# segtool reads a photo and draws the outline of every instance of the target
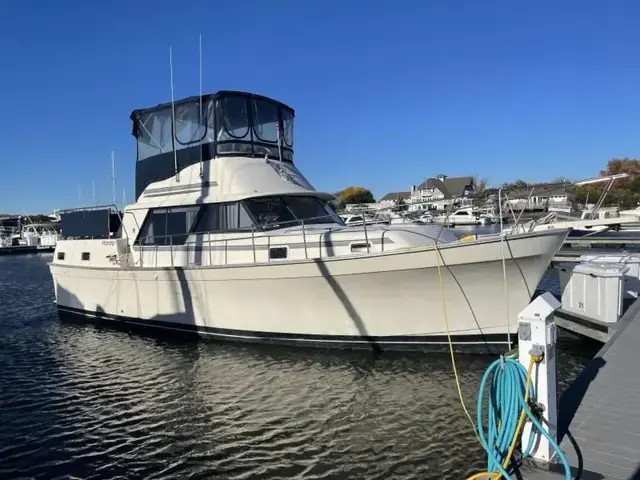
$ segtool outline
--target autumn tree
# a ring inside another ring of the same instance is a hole
[[[613,185],[605,200],[605,205],[618,205],[622,208],[626,208],[635,207],[640,200],[640,177],[630,178],[617,180]],[[640,159],[620,158],[616,158],[609,161],[606,168],[600,172],[600,176],[608,176],[626,173],[631,174],[636,174],[640,173]],[[577,186],[572,189],[575,200],[580,203],[595,203],[602,193],[606,186],[606,182]]]
[[[374,203],[375,201],[373,194],[367,188],[355,186],[351,186],[346,188],[337,195],[337,200],[340,205],[368,203]]]

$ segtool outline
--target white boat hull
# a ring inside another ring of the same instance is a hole
[[[448,218],[450,219],[440,218],[437,217],[433,219],[433,223],[442,225],[443,224],[450,226],[478,226],[482,224],[481,220],[475,219],[467,219],[469,218],[461,219],[454,219]]]
[[[441,245],[440,254],[431,246],[380,253],[277,263],[204,267],[166,268],[69,266],[51,263],[59,312],[112,321],[122,325],[153,327],[191,332],[228,340],[382,349],[448,348],[448,332],[457,350],[504,351],[516,332],[516,314],[527,305],[554,255],[567,236],[566,229],[505,238],[504,243],[498,238]],[[507,298],[503,279],[503,250],[506,258]]]
[[[616,217],[614,218],[604,219],[584,220],[580,219],[573,221],[557,221],[550,223],[544,223],[533,226],[532,232],[542,232],[555,229],[571,229],[577,232],[603,232],[612,229],[624,228],[625,225],[630,225],[634,224],[630,217]],[[530,227],[525,224],[517,226],[518,232],[529,231]],[[502,231],[512,231],[514,226],[507,226]]]

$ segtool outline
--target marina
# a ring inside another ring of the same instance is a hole
[[[414,2],[411,6],[381,2],[187,2],[178,6],[160,0],[151,7],[139,4],[5,5],[0,41],[6,73],[0,77],[4,97],[0,239],[0,480],[349,479],[378,480],[640,480],[640,382],[634,372],[640,349],[640,165],[634,20],[640,16],[640,4],[567,4]]]
[[[603,176],[578,184],[607,183],[599,201],[578,218],[560,217],[555,211],[521,223],[524,207],[516,214],[506,193],[498,192],[498,208],[462,206],[451,195],[445,212],[417,211],[418,217],[390,211],[386,216],[366,212],[337,214],[331,204],[332,194],[315,190],[293,162],[293,108],[273,99],[247,92],[223,91],[132,111],[131,118],[138,149],[135,201],[121,208],[114,204],[56,210],[54,223],[36,223],[18,216],[16,225],[6,232],[3,249],[8,254],[54,251],[50,261],[36,260],[51,273],[53,305],[35,307],[36,314],[55,315],[61,320],[60,328],[96,328],[103,336],[120,331],[150,339],[165,334],[203,337],[220,343],[257,344],[254,348],[295,348],[307,356],[312,347],[366,352],[370,356],[419,353],[435,359],[439,353],[448,353],[460,408],[468,418],[487,460],[486,472],[467,472],[468,478],[535,478],[559,474],[568,480],[579,471],[607,475],[614,471],[605,460],[618,454],[601,448],[589,458],[606,459],[585,464],[580,453],[569,455],[563,430],[579,412],[601,405],[600,392],[617,387],[613,378],[578,397],[574,393],[595,363],[609,358],[615,373],[630,350],[617,343],[640,315],[640,236],[631,228],[638,218],[601,207],[614,181],[631,175]],[[582,371],[576,365],[576,378],[557,379],[557,328],[579,345],[602,341],[605,345]],[[466,353],[485,354],[484,371],[477,392],[476,423],[469,413],[459,374]],[[195,141],[164,144],[167,124],[171,131],[205,131]],[[469,191],[469,180],[440,178],[439,182],[424,182],[425,188],[453,189],[456,184]],[[585,422],[574,428],[588,450],[596,447]],[[618,472],[632,472],[632,459],[623,457]],[[559,408],[555,403],[563,381],[568,383]],[[193,113],[203,108],[213,115],[211,121]],[[509,208],[513,223],[505,223],[504,206]],[[574,399],[574,416],[564,397]],[[464,456],[475,448],[465,443]],[[635,338],[630,329],[625,342]]]
[[[318,355],[344,366],[342,359],[364,354],[373,372],[387,361],[395,373],[403,354],[439,364],[449,401],[445,418],[463,411],[456,428],[459,436],[469,435],[449,469],[454,478],[567,478],[622,478],[636,467],[631,457],[623,456],[615,469],[619,440],[610,440],[611,450],[598,445],[591,435],[610,426],[589,426],[585,411],[602,407],[601,393],[616,386],[631,348],[621,345],[636,341],[633,328],[640,329],[640,235],[633,230],[634,216],[600,215],[606,188],[596,205],[574,220],[548,214],[520,223],[524,210],[511,213],[512,224],[505,222],[501,191],[499,209],[449,204],[445,213],[419,212],[420,217],[370,215],[365,212],[338,215],[329,202],[333,195],[315,190],[293,162],[293,109],[278,101],[252,93],[223,91],[133,111],[131,117],[138,146],[135,201],[120,208],[115,204],[57,210],[54,224],[19,220],[3,237],[5,254],[53,252],[52,257],[24,256],[21,260],[41,273],[49,269],[51,281],[45,303],[23,308],[14,300],[5,318],[46,318],[48,329],[57,317],[57,330],[122,340],[121,334],[135,335],[133,342],[184,341],[188,351],[201,348],[193,337],[207,338],[235,357],[234,347],[260,358],[274,348],[276,358],[296,349],[308,359]],[[182,130],[206,132],[190,146],[162,145],[167,124],[176,130],[174,109],[178,112]],[[609,362],[608,379],[576,394],[597,362]],[[17,450],[33,447],[28,443],[8,451],[10,467],[37,474],[40,470],[20,463]],[[563,344],[580,351],[565,357],[572,375],[557,375]],[[214,135],[206,135],[209,124],[190,112],[203,105],[213,114]],[[413,476],[422,470],[412,461],[389,459],[386,469],[410,468]],[[591,461],[584,462],[581,446],[571,455],[567,438],[582,440]],[[309,467],[273,465],[272,472],[310,473]],[[364,475],[371,467],[366,462],[360,471],[341,465],[338,471]],[[478,397],[475,423],[466,405],[469,398]],[[461,380],[477,365],[475,382],[463,386]],[[476,457],[474,465],[459,465],[459,457]],[[9,416],[22,408],[9,398]],[[486,456],[486,472],[478,471],[483,451]],[[621,409],[611,416],[613,423],[628,412]],[[640,435],[640,428],[629,425],[628,435]],[[1,362],[11,364],[11,353],[0,355]],[[443,439],[439,448],[451,449],[451,441]],[[616,178],[601,177],[609,189]],[[82,472],[68,463],[63,471]],[[640,444],[625,447],[632,456]],[[48,472],[57,467],[44,458]],[[18,430],[32,425],[13,422]],[[62,358],[79,360],[65,351]],[[564,389],[559,406],[556,393]],[[476,435],[470,436],[468,419]]]
[[[602,177],[582,184],[608,182],[597,204],[579,219],[559,221],[556,213],[520,225],[521,211],[512,226],[504,226],[500,209],[498,233],[454,234],[447,226],[480,226],[494,222],[471,207],[453,209],[454,202],[443,215],[421,215],[419,223],[369,222],[365,214],[338,216],[329,203],[331,194],[316,191],[293,163],[293,109],[277,101],[250,93],[223,91],[132,112],[133,133],[138,143],[136,201],[119,211],[115,205],[60,211],[62,239],[57,239],[51,270],[58,316],[136,330],[162,330],[202,336],[219,341],[305,347],[360,349],[374,352],[409,351],[449,352],[461,408],[468,417],[487,456],[487,470],[468,478],[508,478],[544,464],[568,480],[577,471],[585,471],[581,454],[566,456],[560,424],[572,423],[567,406],[557,407],[557,328],[609,345],[613,361],[622,362],[624,347],[613,346],[640,307],[640,258],[624,251],[639,244],[632,231],[611,232],[626,221],[622,217],[597,215],[607,193],[617,177]],[[455,358],[461,351],[501,355],[488,366],[478,390],[477,423],[468,415]],[[196,143],[167,155],[160,141],[163,132],[147,129],[146,125],[163,125],[168,117],[175,131],[175,108],[185,129],[205,132]],[[571,250],[571,264],[556,264],[560,290],[556,295],[537,289],[553,262],[562,257]],[[208,123],[188,114],[197,104],[215,112],[213,124],[222,130],[207,138]],[[251,291],[251,300],[238,309],[240,291]],[[404,313],[389,324],[400,296]],[[597,251],[601,247],[620,249],[617,255]],[[489,396],[489,413],[483,413],[484,397]],[[260,112],[252,117],[237,114],[245,110]],[[612,473],[596,461],[592,467]],[[505,302],[502,316],[496,298]],[[310,311],[309,302],[323,307]],[[575,431],[588,435],[582,425]]]

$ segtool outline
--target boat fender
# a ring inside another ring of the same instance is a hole
[[[466,242],[473,241],[477,239],[477,235],[475,234],[470,234],[472,235],[467,235],[462,237],[457,240],[460,242]]]

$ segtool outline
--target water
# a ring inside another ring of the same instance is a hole
[[[426,354],[374,354],[245,345],[156,338],[86,324],[61,322],[55,314],[51,281],[46,263],[52,256],[0,257],[0,478],[166,479],[185,478],[420,478],[459,479],[484,467],[484,455],[459,404],[448,355]],[[567,335],[561,338],[558,360],[560,391],[575,377],[584,361],[592,356],[597,346]],[[473,416],[480,377],[492,358],[460,355],[457,360],[465,397]],[[557,288],[557,280],[550,275],[545,281],[548,288]]]

